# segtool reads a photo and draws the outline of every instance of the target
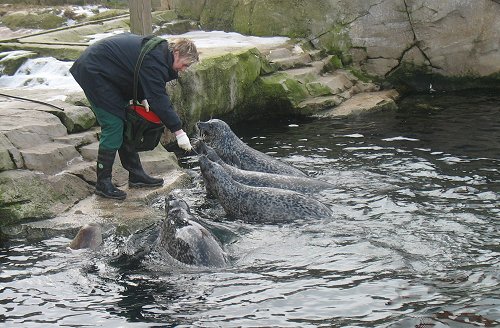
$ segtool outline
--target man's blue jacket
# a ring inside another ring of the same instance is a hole
[[[109,112],[125,120],[125,106],[133,97],[133,85],[134,69],[142,47],[150,38],[129,33],[123,33],[100,40],[89,46],[75,62],[69,70],[84,91],[86,96],[93,105]],[[172,69],[173,55],[168,46],[168,42],[162,42],[145,56],[139,73],[138,92],[138,100],[147,99],[151,110],[159,116],[161,120],[170,131],[174,132],[182,129],[182,122],[173,107],[165,88],[167,82],[178,78],[177,72]]]

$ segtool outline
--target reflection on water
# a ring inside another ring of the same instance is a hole
[[[0,324],[33,327],[53,325],[121,327],[130,326],[229,327],[492,327],[500,325],[499,217],[500,157],[500,96],[494,93],[413,96],[403,100],[398,111],[341,119],[280,122],[253,124],[233,129],[252,147],[281,158],[299,167],[312,176],[335,184],[337,188],[315,195],[335,212],[335,219],[278,225],[253,225],[227,220],[218,204],[205,200],[200,179],[194,179],[194,188],[181,191],[194,210],[223,242],[233,260],[231,266],[222,270],[155,268],[120,268],[109,264],[109,255],[120,241],[108,238],[101,252],[70,252],[65,248],[70,239],[63,237],[27,244],[21,241],[12,241],[0,248]],[[198,173],[195,158],[185,158],[182,164]]]

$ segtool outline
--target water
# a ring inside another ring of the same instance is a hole
[[[0,248],[0,325],[30,327],[62,326],[141,327],[491,327],[500,326],[499,216],[500,166],[500,94],[493,92],[469,93],[414,96],[403,100],[398,111],[340,119],[296,121],[250,124],[233,129],[248,145],[294,164],[312,176],[336,184],[335,189],[315,195],[335,212],[335,219],[276,225],[253,225],[226,220],[219,206],[205,200],[200,178],[194,178],[194,188],[181,191],[192,207],[222,240],[233,262],[227,269],[122,268],[111,265],[108,260],[119,238],[109,235],[101,252],[70,252],[66,247],[70,236],[32,242],[10,241]],[[196,175],[200,172],[194,158],[183,158],[182,164]],[[154,206],[163,206],[161,200]]]

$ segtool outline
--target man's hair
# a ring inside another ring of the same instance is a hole
[[[194,43],[190,40],[186,38],[178,38],[180,39],[171,40],[173,41],[169,42],[169,47],[172,52],[177,51],[178,51],[180,57],[186,58],[187,59],[192,63],[197,62],[199,59],[199,55],[196,47]]]

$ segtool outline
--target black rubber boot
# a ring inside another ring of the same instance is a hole
[[[96,168],[97,176],[97,180],[95,194],[108,198],[122,200],[126,198],[126,193],[123,191],[115,187],[112,182],[112,168],[116,154],[116,150],[112,151],[108,151],[100,149],[98,150],[97,169]]]
[[[118,149],[120,159],[123,167],[129,172],[129,187],[155,187],[163,185],[163,179],[159,178],[155,178],[148,175],[143,169],[140,159],[139,155],[132,146],[129,145],[124,142],[119,150]]]

